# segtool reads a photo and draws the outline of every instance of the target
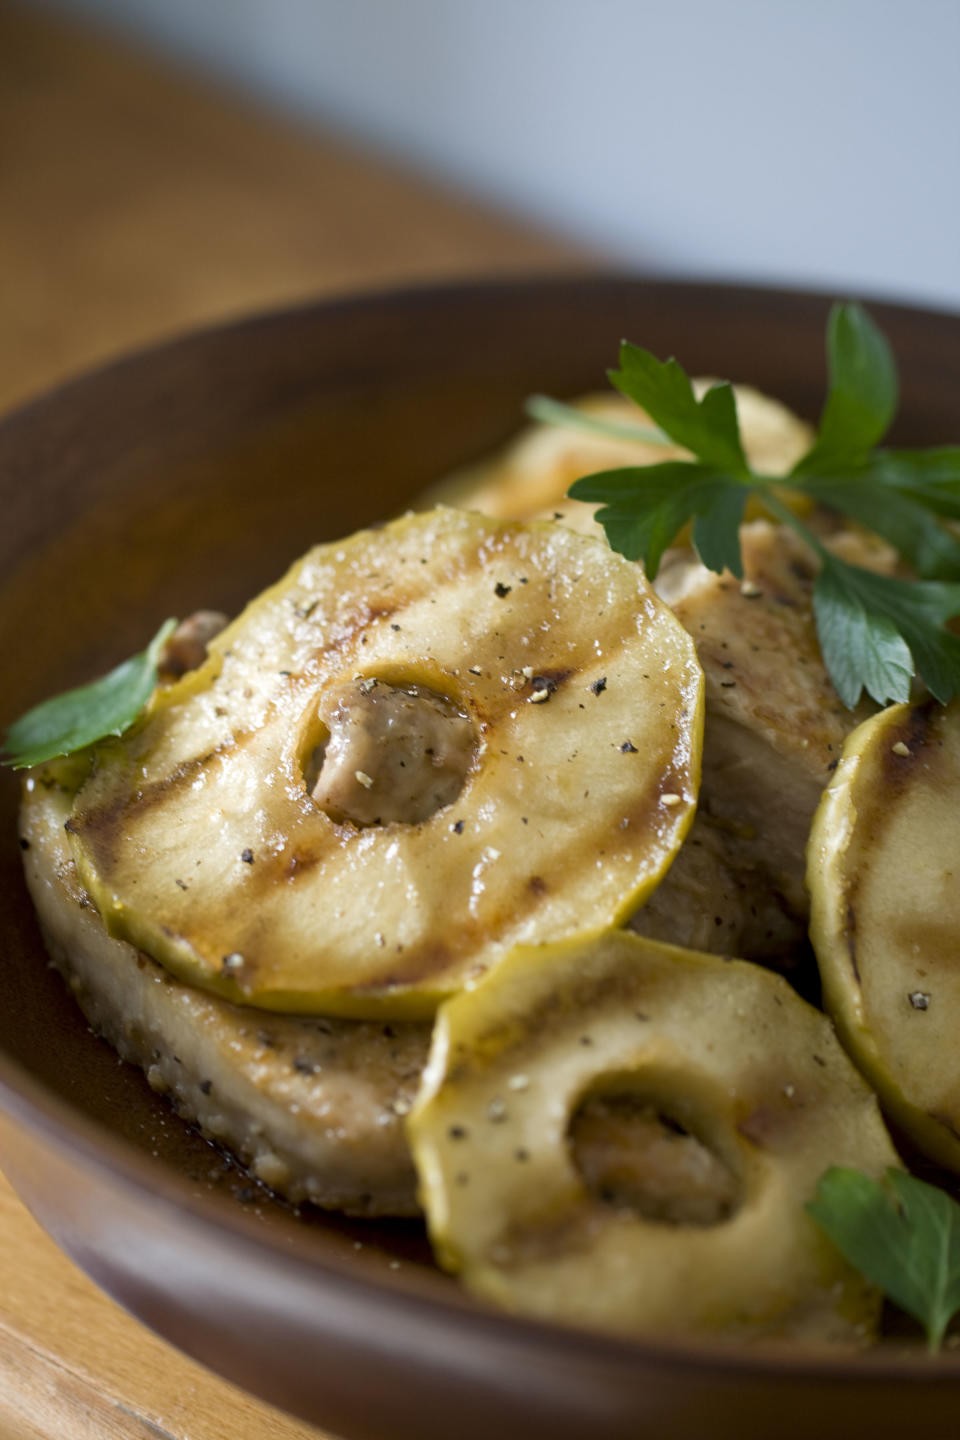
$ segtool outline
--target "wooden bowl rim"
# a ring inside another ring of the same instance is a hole
[[[159,1205],[187,1215],[193,1229],[222,1236],[225,1230],[287,1277],[305,1273],[331,1291],[361,1300],[383,1317],[377,1328],[416,1313],[465,1327],[464,1341],[473,1333],[515,1339],[520,1349],[538,1351],[560,1361],[566,1355],[634,1367],[640,1357],[661,1369],[703,1377],[732,1374],[856,1384],[883,1376],[906,1384],[960,1380],[957,1357],[945,1350],[935,1357],[890,1346],[857,1353],[704,1340],[630,1339],[522,1317],[480,1305],[451,1289],[450,1299],[412,1292],[400,1276],[374,1278],[352,1270],[349,1259],[295,1253],[241,1212],[217,1211],[171,1173],[171,1167],[136,1151],[107,1127],[74,1110],[65,1099],[31,1075],[12,1057],[0,1051],[0,1108],[18,1125],[135,1195],[141,1203]],[[0,443],[22,424],[83,396],[84,391],[109,384],[112,376],[212,342],[253,339],[264,330],[314,322],[327,315],[410,307],[417,310],[467,302],[484,305],[533,291],[560,300],[628,287],[630,293],[712,301],[742,299],[771,305],[827,308],[832,296],[800,287],[771,287],[705,279],[677,280],[614,270],[592,274],[528,275],[400,287],[354,293],[256,312],[222,323],[192,328],[122,354],[60,381],[0,417]],[[900,314],[941,326],[960,324],[960,313],[867,296],[863,301],[875,314]]]

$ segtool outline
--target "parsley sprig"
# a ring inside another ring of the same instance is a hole
[[[930,1351],[939,1349],[951,1318],[960,1310],[960,1205],[941,1189],[891,1167],[880,1184],[858,1170],[833,1166],[820,1179],[815,1199],[805,1207],[850,1263],[905,1311],[925,1326]]]
[[[714,383],[699,400],[685,371],[675,359],[664,361],[625,341],[611,383],[643,409],[667,441],[691,452],[691,458],[597,472],[579,480],[569,489],[571,498],[600,504],[597,517],[613,550],[642,563],[653,580],[664,552],[691,521],[693,545],[706,567],[743,577],[739,527],[750,495],[775,519],[791,527],[816,554],[821,564],[814,588],[814,612],[823,659],[840,698],[852,709],[865,689],[879,704],[909,699],[912,678],[918,673],[932,694],[944,704],[960,689],[960,637],[944,627],[960,613],[960,536],[950,525],[960,519],[960,447],[946,446],[920,451],[877,448],[895,416],[898,398],[897,368],[888,342],[863,308],[851,302],[832,307],[827,334],[829,389],[814,443],[786,477],[755,473],[744,454],[733,390],[728,382]],[[790,504],[799,492],[871,530],[893,545],[919,578],[910,580],[879,575],[841,559],[826,547]],[[538,398],[536,414],[562,423],[571,416],[548,411]],[[648,430],[641,437],[649,444],[658,437]]]
[[[9,727],[3,742],[3,762],[17,768],[28,768],[77,751],[109,735],[120,735],[131,726],[147,703],[157,683],[159,665],[164,647],[177,622],[171,618],[163,624],[144,651],[123,662],[102,678],[44,701],[22,716]]]

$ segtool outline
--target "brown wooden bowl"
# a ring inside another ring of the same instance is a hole
[[[562,396],[597,386],[624,333],[661,354],[677,353],[691,370],[748,380],[815,418],[823,395],[825,298],[760,290],[599,278],[444,288],[317,305],[197,334],[122,361],[40,399],[0,424],[0,656],[3,723],[43,696],[91,676],[140,647],[165,616],[208,606],[234,611],[308,546],[398,510],[427,482],[505,439],[520,423],[523,397],[536,390]],[[490,1440],[489,1436],[641,1440],[641,1436],[838,1437],[868,1426],[872,1438],[959,1433],[960,1369],[949,1353],[935,1360],[889,1345],[868,1356],[693,1344],[630,1343],[517,1319],[474,1304],[432,1267],[421,1227],[297,1215],[247,1180],[171,1114],[138,1074],[92,1036],[45,957],[21,877],[16,835],[17,779],[0,776],[3,1000],[0,1006],[0,1156],[20,1195],[65,1250],[130,1310],[192,1355],[265,1398],[354,1440]],[[877,304],[873,311],[893,340],[903,373],[900,440],[933,443],[956,434],[960,319]]]

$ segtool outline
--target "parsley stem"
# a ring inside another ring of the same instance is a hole
[[[674,442],[661,430],[654,427],[614,421],[595,416],[583,410],[541,394],[533,394],[527,400],[524,407],[527,415],[540,423],[593,432],[611,438],[667,447],[674,447]]]
[[[756,492],[760,501],[776,519],[788,526],[812,549],[822,562],[826,563],[830,558],[829,552],[819,539],[790,507],[786,505],[772,489],[765,486]]]

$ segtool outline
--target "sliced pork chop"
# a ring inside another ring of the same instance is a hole
[[[403,1121],[416,1093],[427,1056],[429,1023],[383,1023],[282,1015],[239,1007],[186,985],[129,944],[109,937],[78,879],[63,827],[71,808],[72,792],[29,779],[20,819],[26,877],[50,959],[65,978],[92,1027],[128,1061],[142,1068],[152,1088],[168,1098],[182,1117],[240,1157],[258,1179],[288,1198],[358,1215],[407,1216],[419,1213]],[[727,870],[708,826],[699,821],[702,839],[695,832],[636,928],[656,937],[722,954],[738,950],[748,904]]]
[[[790,912],[765,873],[749,857],[732,852],[727,831],[717,828],[709,814],[701,810],[666,876],[643,907],[629,920],[629,928],[651,939],[709,953],[745,958],[788,970],[806,949],[806,926]]]
[[[848,733],[875,708],[869,701],[848,711],[837,696],[820,655],[812,606],[816,563],[809,550],[789,531],[765,521],[754,521],[741,528],[744,581],[709,571],[689,552],[678,553],[661,571],[656,588],[694,639],[706,679],[706,716],[699,814],[722,839],[726,863],[736,873],[753,873],[774,890],[788,914],[805,927],[809,911],[804,885],[804,854],[813,815]],[[845,531],[827,540],[851,562],[887,572],[893,567],[893,552]]]
[[[180,1114],[240,1157],[258,1179],[288,1198],[358,1215],[410,1216],[419,1213],[402,1118],[410,1108],[427,1054],[431,1026],[425,1023],[380,1023],[277,1015],[238,1007],[183,984],[129,944],[106,936],[98,915],[78,883],[63,827],[73,799],[70,793],[30,779],[20,819],[26,876],[49,954],[67,980],[91,1025],[127,1060],[142,1067],[152,1088],[169,1096]]]
[[[209,1137],[236,1152],[265,1184],[291,1198],[359,1215],[416,1215],[415,1178],[401,1121],[416,1092],[428,1049],[430,1025],[290,1017],[238,1007],[185,985],[128,944],[108,937],[77,879],[62,826],[72,804],[72,793],[31,779],[21,820],[27,878],[52,960],[65,976],[92,1025]],[[804,944],[807,906],[803,885],[803,855],[812,815],[847,733],[869,710],[845,711],[832,689],[817,648],[812,611],[813,562],[799,540],[764,521],[742,528],[746,582],[706,571],[690,552],[676,552],[657,586],[695,639],[707,679],[708,707],[700,813],[667,878],[630,924],[648,936],[697,949],[767,961],[781,958]],[[847,534],[830,538],[846,558],[879,569],[891,569],[890,557]]]

